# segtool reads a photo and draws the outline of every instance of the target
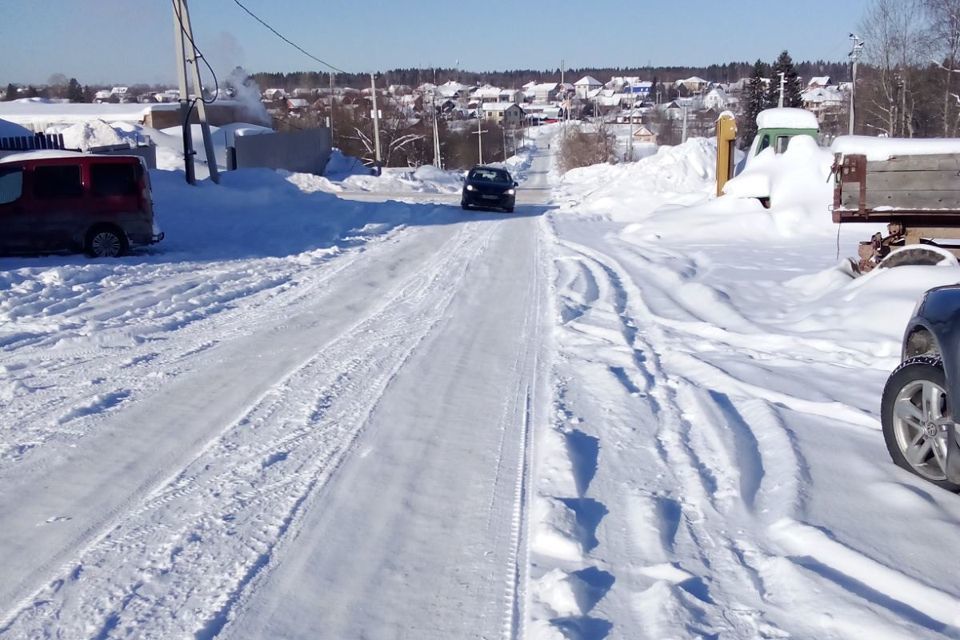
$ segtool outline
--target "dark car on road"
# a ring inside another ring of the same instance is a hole
[[[925,293],[908,324],[903,341],[901,363],[890,376],[884,388],[881,407],[883,433],[888,451],[896,464],[947,490],[960,493],[960,445],[957,440],[958,431],[952,416],[953,407],[960,399],[960,285],[950,285],[932,289]]]
[[[472,207],[492,209],[499,209],[509,212],[514,212],[516,189],[518,185],[507,171],[500,168],[484,166],[476,166],[467,173],[462,193],[461,206],[464,210]]]

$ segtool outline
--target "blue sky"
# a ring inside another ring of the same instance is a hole
[[[455,67],[478,71],[511,68],[558,68],[562,57],[569,67],[669,65],[703,65],[715,62],[773,60],[783,48],[796,59],[844,60],[848,50],[847,34],[855,29],[870,0],[693,0],[664,2],[613,0],[583,0],[458,2],[434,0],[241,0],[254,12],[316,56],[350,72],[420,66]],[[0,0],[3,18],[0,22],[0,83],[43,83],[55,72],[88,83],[172,82],[175,78],[172,8],[168,0]],[[219,73],[239,64],[252,71],[327,70],[286,44],[245,14],[232,0],[191,0],[190,6],[197,42]]]

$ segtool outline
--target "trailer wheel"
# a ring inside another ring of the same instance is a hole
[[[916,244],[896,248],[892,251],[877,264],[877,268],[890,268],[907,265],[932,266],[958,266],[958,260],[954,255],[945,249],[934,245]]]

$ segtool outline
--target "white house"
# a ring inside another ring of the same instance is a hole
[[[534,101],[540,103],[546,103],[556,101],[559,94],[559,87],[558,83],[539,83],[541,84],[536,84],[530,88],[530,93],[532,93]]]
[[[718,111],[723,111],[729,108],[730,104],[730,100],[725,91],[719,87],[711,90],[703,99],[703,107],[706,109],[712,109]]]
[[[508,128],[518,127],[522,124],[524,117],[524,110],[515,103],[498,103],[485,103],[481,108],[485,119],[491,121]]]
[[[475,100],[482,104],[500,102],[501,88],[486,85],[476,89],[472,94],[470,99]]]
[[[804,109],[815,113],[821,122],[826,114],[832,111],[836,111],[845,107],[849,95],[845,93],[837,87],[833,86],[822,86],[804,91],[801,95]]]
[[[709,84],[708,80],[695,76],[685,79],[676,81],[675,86],[683,86],[692,93],[700,92],[706,89]]]
[[[583,98],[587,98],[591,92],[600,88],[604,85],[599,80],[588,75],[574,83],[575,90],[577,97]]]

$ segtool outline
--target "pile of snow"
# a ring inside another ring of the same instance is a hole
[[[960,139],[935,138],[929,139],[903,139],[862,136],[840,136],[834,140],[831,146],[831,152],[846,155],[860,154],[866,155],[868,161],[883,161],[895,156],[917,155],[960,154]]]
[[[735,198],[769,198],[772,205],[781,210],[798,207],[819,212],[832,201],[833,185],[830,179],[833,156],[828,150],[821,148],[810,136],[795,136],[784,153],[776,154],[772,148],[768,148],[755,157],[742,173],[728,182],[724,188],[724,194]]]
[[[572,170],[563,175],[559,187],[559,201],[570,200],[580,213],[588,213],[623,222],[642,220],[663,205],[690,205],[707,201],[714,189],[715,180],[716,146],[714,140],[703,138],[694,138],[679,146],[661,146],[655,154],[633,163],[595,165]]]
[[[63,135],[65,148],[87,151],[92,148],[129,144],[131,131],[122,131],[101,120],[93,120],[71,125],[58,132]]]
[[[351,175],[340,183],[344,190],[383,193],[456,193],[462,188],[462,173],[453,171],[444,171],[427,165],[414,169],[384,168],[380,176],[368,175]]]
[[[369,175],[370,171],[358,158],[344,154],[339,148],[333,148],[324,172],[324,176],[330,180],[339,181],[347,178],[353,175]]]

